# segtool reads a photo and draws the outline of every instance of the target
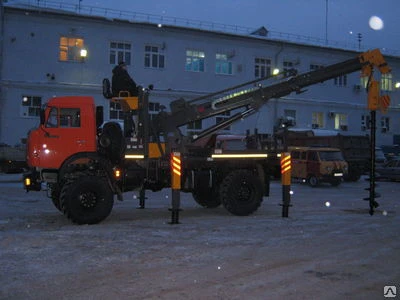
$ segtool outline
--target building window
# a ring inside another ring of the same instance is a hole
[[[40,113],[42,98],[37,96],[23,96],[21,106],[22,104],[22,116],[25,117],[36,117],[40,116]]]
[[[271,75],[271,61],[270,59],[260,58],[255,58],[255,77],[258,78],[262,78]]]
[[[335,127],[333,127],[337,130],[341,130],[346,131],[348,130],[348,118],[347,114],[336,113],[335,116]]]
[[[228,60],[228,55],[226,54],[221,54],[217,53],[216,56],[216,66],[215,70],[216,74],[222,74],[231,75],[233,74],[232,67],[232,62]]]
[[[153,102],[149,102],[149,110],[150,120],[152,120],[157,116],[159,111],[160,111],[160,103]]]
[[[118,42],[110,42],[110,50],[109,63],[113,65],[115,65],[119,63],[119,62],[123,62],[128,65],[132,64],[131,63],[131,45],[130,43]]]
[[[185,70],[187,71],[200,72],[204,72],[205,70],[205,53],[201,51],[191,50],[187,50],[186,53],[186,59]]]
[[[296,110],[286,109],[284,111],[284,116],[286,120],[287,126],[295,126],[296,124]]]
[[[124,113],[122,109],[120,104],[115,102],[110,102],[110,108],[109,113],[110,119],[119,120],[124,120]]]
[[[230,112],[228,111],[226,112],[219,114],[221,115],[216,116],[216,124],[218,124],[224,121],[230,117]],[[232,128],[229,126],[225,127],[221,129],[224,130],[228,131]]]
[[[361,115],[361,130],[364,131],[368,129],[370,129],[370,116],[368,115]]]
[[[321,69],[325,66],[321,65],[315,64],[310,64],[310,71],[314,71],[320,69]]]
[[[381,78],[381,82],[380,86],[382,91],[392,91],[393,89],[392,78],[392,74],[382,74]]]
[[[81,49],[82,50],[84,50],[84,40],[80,38],[64,37],[60,37],[59,56],[59,60],[62,61],[82,61]]]
[[[312,112],[312,127],[313,129],[322,128],[324,127],[324,116],[323,112]]]
[[[188,136],[192,136],[196,134],[202,130],[202,120],[197,120],[192,122],[191,122],[187,124],[187,134]]]
[[[388,117],[381,117],[381,132],[384,133],[389,132],[390,128],[390,118]]]
[[[291,76],[295,71],[297,74],[297,70],[298,69],[294,68],[294,63],[291,61],[283,61],[283,74],[286,76]]]
[[[339,76],[335,78],[334,79],[334,85],[339,86],[347,86],[347,75],[343,75]]]
[[[367,86],[369,78],[368,76],[361,76],[360,79],[360,86],[365,89],[367,88]]]
[[[163,69],[165,65],[165,56],[162,49],[160,47],[156,46],[148,46],[145,46],[145,48],[144,67],[150,68]]]

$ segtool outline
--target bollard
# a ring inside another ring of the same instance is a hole
[[[288,217],[289,213],[289,207],[293,205],[290,204],[291,201],[290,196],[291,173],[291,156],[289,152],[285,152],[281,154],[281,172],[282,194],[282,217]]]
[[[180,200],[181,178],[181,160],[179,152],[173,152],[171,155],[170,166],[171,164],[171,188],[172,192],[171,209],[170,208],[171,214],[171,220],[170,224],[179,224],[179,220],[180,204]]]

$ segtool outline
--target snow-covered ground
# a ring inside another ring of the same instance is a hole
[[[182,194],[181,224],[170,225],[170,190],[147,194],[146,209],[136,209],[138,203],[134,193],[125,194],[125,202],[116,202],[112,214],[100,224],[80,226],[71,224],[52,204],[43,192],[24,193],[20,183],[0,182],[0,299],[380,299],[384,299],[384,286],[396,286],[400,298],[400,243],[399,236],[400,182],[378,182],[377,192],[383,194],[377,200],[380,204],[373,216],[368,215],[368,203],[361,199],[368,196],[368,182],[363,179],[355,183],[344,183],[338,187],[327,185],[315,188],[299,183],[292,183],[293,196],[288,218],[281,218],[281,187],[279,181],[273,182],[270,196],[256,213],[247,217],[231,216],[224,208],[206,209],[198,207],[190,195]]]

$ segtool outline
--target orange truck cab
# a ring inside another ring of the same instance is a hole
[[[343,176],[348,173],[348,163],[344,160],[341,150],[336,148],[316,147],[288,147],[291,153],[292,167],[292,177],[306,181],[313,187],[317,186],[322,182],[327,182],[335,186],[339,185],[342,181]]]
[[[29,134],[27,149],[27,161],[30,167],[35,167],[39,170],[48,169],[60,169],[63,163],[71,156],[77,153],[81,153],[96,152],[96,126],[96,118],[92,117],[96,115],[96,109],[93,97],[75,96],[68,96],[64,97],[58,97],[50,99],[45,108],[41,113],[41,122],[38,128],[31,130]]]

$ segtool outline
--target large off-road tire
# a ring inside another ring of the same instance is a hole
[[[51,192],[50,196],[52,200],[52,202],[57,209],[61,212],[63,212],[60,199],[60,192],[61,190],[58,184],[56,186],[56,184],[51,187]]]
[[[220,198],[223,205],[230,213],[240,216],[245,216],[250,214],[257,210],[263,199],[263,185],[258,175],[248,170],[234,170],[225,177],[220,186]]]
[[[77,224],[95,224],[100,222],[107,218],[111,212],[113,205],[113,194],[106,180],[102,178],[94,176],[83,176],[64,184],[61,190],[60,201],[62,208],[67,217]]]
[[[214,188],[210,188],[201,190],[197,190],[192,193],[194,199],[197,203],[203,207],[208,208],[215,208],[220,206],[221,205],[221,201],[219,195],[219,189],[215,187]]]

